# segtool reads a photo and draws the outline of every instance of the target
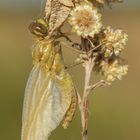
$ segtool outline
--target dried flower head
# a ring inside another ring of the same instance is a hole
[[[72,11],[69,18],[69,22],[72,27],[72,30],[78,34],[80,36],[84,37],[91,36],[89,37],[94,37],[95,34],[99,33],[100,30],[102,26],[101,19],[101,14],[99,14],[97,8],[93,7],[93,5],[91,3],[87,2],[83,3],[80,3],[82,4],[76,6]]]
[[[100,4],[105,4],[106,3],[107,4],[119,2],[123,2],[123,0],[88,0],[94,3],[93,4],[99,3]]]
[[[117,79],[121,80],[122,78],[122,76],[126,75],[128,70],[128,65],[120,65],[116,59],[114,62],[109,64],[108,62],[104,61],[102,62],[101,66],[101,68],[102,66],[101,71],[105,77],[108,82],[112,82],[116,79]]]
[[[124,46],[125,46],[128,39],[128,35],[123,31],[119,29],[115,30],[114,31],[111,27],[107,27],[104,32],[105,36],[105,41],[104,39],[105,43],[105,56],[108,57],[112,55],[113,54],[115,54],[117,57],[120,53],[124,48]]]
[[[122,2],[124,0],[94,0],[100,3],[109,3],[118,2]]]
[[[96,0],[96,2],[103,4],[104,2],[104,0]]]

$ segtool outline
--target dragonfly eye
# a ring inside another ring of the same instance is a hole
[[[39,19],[39,20],[32,22],[29,27],[30,32],[35,35],[40,37],[44,37],[48,35],[48,29],[47,24],[43,19]]]

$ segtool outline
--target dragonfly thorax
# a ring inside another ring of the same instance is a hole
[[[45,39],[41,41],[40,40],[36,42],[35,46],[34,46],[32,55],[33,57],[33,61],[34,65],[38,65],[38,64],[40,65],[48,71],[48,70],[52,72],[59,73],[63,71],[64,70],[64,66],[62,60],[62,58],[59,51],[55,48],[54,42],[51,40],[45,40]]]

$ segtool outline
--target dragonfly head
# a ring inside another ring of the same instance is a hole
[[[48,35],[48,23],[43,19],[38,19],[34,21],[29,25],[29,29],[32,34],[38,37],[44,38],[45,37]]]

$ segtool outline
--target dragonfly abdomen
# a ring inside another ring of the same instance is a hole
[[[75,89],[75,92],[72,93],[71,103],[68,110],[67,111],[64,118],[63,123],[62,125],[64,129],[67,129],[74,116],[76,110],[77,104],[77,99],[78,101],[76,91]]]

